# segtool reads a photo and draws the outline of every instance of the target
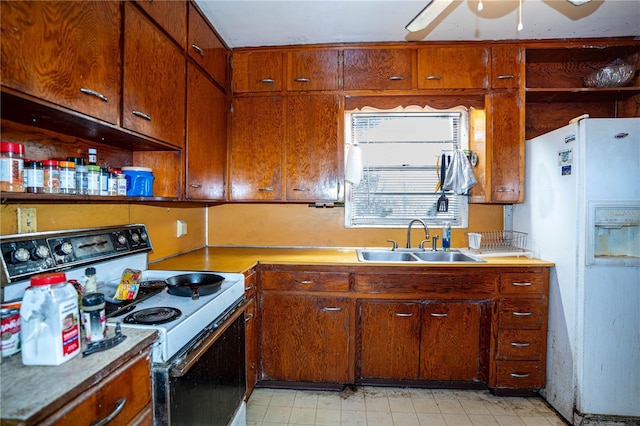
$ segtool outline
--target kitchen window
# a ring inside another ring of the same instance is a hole
[[[455,149],[468,149],[468,111],[464,106],[445,110],[435,110],[428,107],[400,107],[392,110],[382,110],[366,108],[346,112],[345,151],[345,174],[346,186],[345,209],[345,227],[393,228],[406,227],[413,218],[421,218],[430,226],[439,226],[449,221],[452,227],[468,227],[468,197],[447,191],[448,211],[442,212],[437,209],[438,199],[442,194],[442,190],[436,191],[439,179],[440,160],[444,152],[446,160],[452,157]]]

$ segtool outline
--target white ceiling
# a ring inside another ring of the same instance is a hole
[[[640,36],[640,0],[595,0],[580,6],[575,6],[565,0],[522,0],[522,16],[524,30],[517,32],[519,0],[482,0],[484,8],[481,13],[477,11],[478,0],[456,0],[425,30],[411,34],[405,28],[409,21],[423,9],[428,0],[308,0],[286,1],[264,0],[195,0],[230,48],[256,46],[355,42],[487,40],[528,40],[532,39]]]

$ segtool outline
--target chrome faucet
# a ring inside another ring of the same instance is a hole
[[[430,237],[428,228],[426,224],[423,220],[419,219],[414,219],[409,223],[407,231],[407,239],[406,248],[411,248],[411,229],[413,224],[415,223],[419,223],[424,227],[425,231],[425,238],[420,244],[420,248],[424,248],[424,242],[428,241]]]

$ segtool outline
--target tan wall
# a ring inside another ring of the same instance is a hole
[[[401,247],[406,244],[406,229],[344,229],[344,208],[311,208],[306,205],[282,204],[228,204],[209,208],[209,246],[299,246],[344,247],[388,246],[387,239],[395,239]],[[496,205],[469,205],[469,230],[452,230],[452,247],[466,247],[466,232],[499,229],[503,229],[503,207]],[[412,233],[412,245],[417,246],[423,234],[416,228]],[[440,229],[435,229],[430,231],[430,235],[441,235]]]
[[[150,255],[151,261],[198,248],[204,246],[206,240],[205,209],[201,207],[173,207],[169,204],[161,207],[136,204],[108,204],[104,203],[86,204],[1,204],[0,211],[0,230],[2,235],[17,233],[17,207],[35,207],[37,214],[37,225],[38,231],[46,231],[72,229],[135,223],[141,223],[146,224],[154,250]],[[188,234],[181,238],[176,238],[176,223],[177,219],[186,220],[188,227]]]

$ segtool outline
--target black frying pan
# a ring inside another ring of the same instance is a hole
[[[190,273],[173,276],[167,279],[167,289],[170,294],[181,296],[190,297],[197,300],[200,296],[204,296],[212,294],[219,290],[224,279],[224,277],[216,274],[202,272],[204,273]]]

